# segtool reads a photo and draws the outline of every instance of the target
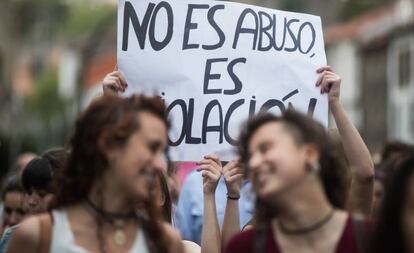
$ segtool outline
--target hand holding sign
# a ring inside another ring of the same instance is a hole
[[[328,95],[328,102],[330,103],[334,102],[339,101],[340,93],[341,77],[334,72],[333,68],[329,66],[325,66],[318,69],[317,71],[320,75],[316,84],[317,87],[320,86],[321,92],[321,94],[327,93]]]
[[[116,95],[120,92],[124,93],[128,85],[123,75],[120,71],[114,71],[106,75],[103,81],[103,92],[105,96],[110,95]]]
[[[204,157],[205,158],[196,164],[199,166],[196,170],[202,173],[203,181],[203,190],[206,195],[210,194],[214,195],[217,187],[218,181],[219,181],[222,174],[222,169],[220,160],[217,155],[208,155]]]

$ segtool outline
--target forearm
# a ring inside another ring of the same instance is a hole
[[[373,193],[373,182],[372,184],[368,183],[363,184],[359,183],[355,180],[354,179],[351,183],[347,205],[347,210],[353,213],[359,213],[368,216],[370,216],[372,211]]]
[[[204,206],[203,223],[201,243],[201,253],[221,253],[221,239],[220,230],[218,222],[216,207],[214,194],[204,194]]]
[[[330,104],[330,108],[336,122],[346,157],[349,163],[352,175],[352,179],[347,204],[347,209],[352,212],[358,212],[366,215],[370,215],[373,197],[374,167],[369,150],[368,149],[359,133],[347,115],[343,107],[338,100]]]
[[[374,167],[369,150],[368,149],[358,131],[349,118],[346,113],[343,107],[339,101],[335,100],[335,101],[330,103],[330,108],[333,115],[340,134],[345,153],[350,166],[353,171],[353,176],[355,180],[362,181],[372,181],[374,176]]]
[[[226,207],[225,212],[222,231],[222,239],[223,249],[225,248],[232,237],[239,232],[240,232],[240,223],[239,204],[239,200],[237,200],[227,199]]]

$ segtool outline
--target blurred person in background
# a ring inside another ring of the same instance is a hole
[[[53,179],[59,172],[63,170],[68,154],[66,150],[62,148],[55,148],[47,151],[39,157],[32,160],[24,169],[22,175],[22,183],[25,190],[25,195],[28,212],[32,214],[46,212],[49,208],[52,202],[54,194],[53,187]]]
[[[397,159],[397,160],[400,158],[410,154],[414,151],[414,145],[400,141],[392,140],[385,143],[384,146],[381,156],[381,162]]]
[[[49,163],[45,158],[40,157],[32,160],[26,167],[23,171],[22,176],[22,184],[24,188],[25,192],[25,203],[27,211],[31,214],[41,213],[47,211],[52,201],[53,196],[52,192],[52,177],[51,173],[52,169]]]
[[[17,175],[17,177],[20,177],[24,167],[33,159],[37,156],[33,153],[29,152],[26,152],[21,154],[16,158],[14,166],[11,170],[11,172],[13,175]],[[0,220],[4,220],[2,219],[3,213],[3,202],[0,201]],[[3,180],[4,179],[0,180],[2,184],[4,184]]]
[[[240,192],[243,179],[243,170],[240,168],[238,160],[232,160],[222,167],[221,165],[220,158],[215,154],[204,156],[204,159],[198,162],[199,168],[196,170],[201,171],[203,179],[204,207],[203,214],[203,223],[201,245],[201,253],[220,253],[234,235],[240,231],[240,217],[239,206]],[[215,199],[216,195],[216,189],[221,177],[224,179],[227,192],[227,199],[222,229],[220,232],[216,209],[216,203]]]
[[[172,217],[173,203],[171,195],[171,190],[169,190],[169,185],[167,181],[169,176],[161,172],[157,172],[157,181],[154,188],[154,192],[157,200],[158,206],[162,207],[162,212],[164,220],[174,226],[172,223]],[[183,252],[188,253],[200,253],[200,246],[193,242],[184,240],[182,241],[184,248]]]
[[[177,227],[183,235],[184,239],[196,242],[198,244],[202,243],[202,235],[203,227],[206,223],[204,221],[205,200],[204,198],[205,194],[203,188],[203,175],[197,170],[192,172],[186,177],[181,190],[175,215],[177,223]],[[241,180],[240,185],[239,194],[232,196],[228,191],[226,178],[220,177],[214,195],[215,193],[214,202],[215,200],[216,213],[220,227],[224,227],[226,207],[229,201],[229,196],[233,198],[237,198],[237,201],[231,200],[238,208],[237,217],[238,231],[246,225],[252,219],[254,210],[254,195],[251,191],[251,183],[247,180]],[[204,157],[204,160],[212,160],[211,155]]]
[[[389,176],[386,184],[383,204],[378,216],[376,229],[373,238],[371,252],[380,253],[398,252],[399,253],[414,253],[414,242],[413,238],[414,232],[414,152],[400,159],[394,170]]]
[[[14,173],[19,176],[21,176],[22,171],[31,160],[37,157],[37,155],[33,153],[29,152],[27,152],[19,155],[16,159],[14,170]]]
[[[24,200],[25,202],[24,194],[24,190],[19,177],[14,175],[9,177],[6,182],[2,195],[2,199],[4,203],[4,212],[2,222],[2,227],[0,245],[0,253],[6,252],[7,244],[15,229],[25,217],[27,212],[25,209]]]
[[[23,204],[24,198],[24,190],[19,178],[14,175],[7,177],[5,185],[2,194],[2,199],[4,203],[4,213],[2,221],[2,230],[1,234],[3,234],[6,229],[15,225],[21,222],[26,215],[26,211]]]
[[[35,251],[45,249],[45,252],[57,253],[64,252],[157,252],[161,253],[168,252],[175,253],[182,252],[182,245],[179,235],[163,221],[160,208],[157,204],[153,191],[157,171],[163,171],[167,141],[168,123],[165,113],[165,105],[160,98],[137,95],[126,98],[106,96],[95,99],[87,109],[80,114],[77,120],[74,134],[71,140],[70,153],[67,164],[56,180],[55,209],[50,213],[40,215],[29,218],[18,227],[12,238],[7,252],[11,253]]]
[[[45,152],[39,157],[32,159],[23,170],[21,180],[24,191],[23,207],[27,214],[26,217],[36,214],[46,212],[50,209],[54,194],[52,187],[53,182],[53,178],[56,178],[57,173],[62,170],[67,158],[68,152],[62,148],[53,148],[55,149],[50,149]],[[0,246],[0,252],[6,252],[7,247],[11,237],[18,226],[18,225],[8,227],[1,239]]]
[[[381,155],[381,160],[376,166],[375,173],[374,190],[373,211],[372,216],[377,219],[384,198],[385,192],[385,183],[389,175],[392,175],[397,168],[402,159],[414,152],[414,146],[410,144],[399,141],[388,141],[384,146],[383,151]]]

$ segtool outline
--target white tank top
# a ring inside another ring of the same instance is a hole
[[[66,212],[59,210],[53,210],[52,213],[54,221],[52,232],[51,244],[50,253],[88,253],[87,250],[77,245],[74,238]],[[149,252],[142,230],[137,232],[137,237],[135,240],[132,248],[128,253],[149,253]]]

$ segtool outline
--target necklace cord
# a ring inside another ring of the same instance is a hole
[[[335,212],[335,210],[331,208],[330,212],[321,219],[313,224],[309,226],[301,228],[295,229],[290,229],[284,226],[282,222],[280,221],[278,222],[280,230],[285,234],[292,235],[297,235],[306,234],[316,230],[322,227],[331,220]]]

